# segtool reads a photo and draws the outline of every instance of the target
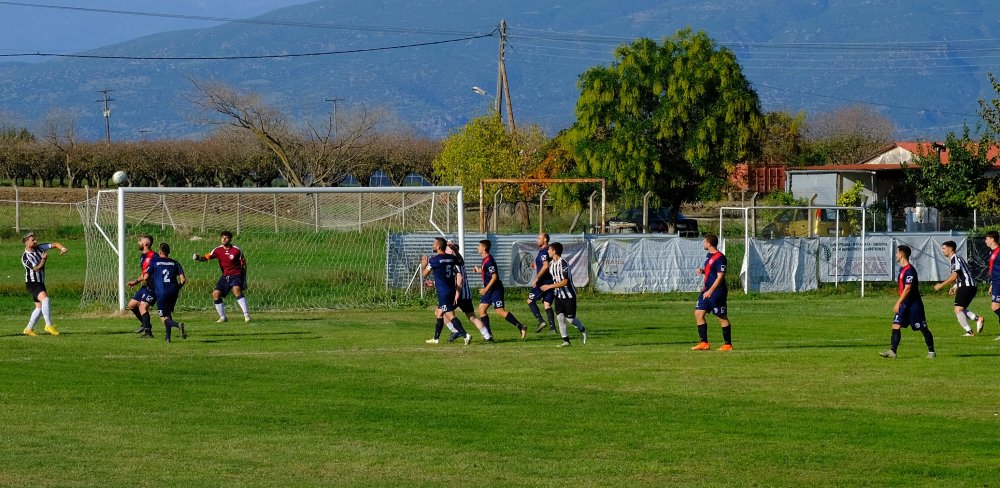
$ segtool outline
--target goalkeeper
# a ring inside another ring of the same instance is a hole
[[[228,322],[223,300],[231,290],[243,313],[245,322],[251,322],[247,301],[243,293],[246,287],[246,272],[247,268],[245,256],[239,248],[232,244],[232,233],[224,230],[220,235],[221,244],[210,252],[203,255],[194,254],[193,259],[197,261],[208,261],[212,259],[218,259],[222,274],[212,293],[212,297],[219,316],[218,322]]]

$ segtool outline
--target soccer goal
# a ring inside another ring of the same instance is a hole
[[[220,232],[227,230],[233,234],[233,244],[239,247],[247,258],[247,297],[254,310],[293,310],[384,307],[415,299],[419,293],[418,262],[401,264],[390,256],[430,254],[432,237],[441,236],[456,240],[464,247],[465,220],[462,187],[177,188],[124,187],[102,191],[78,207],[84,223],[87,252],[87,267],[81,306],[87,308],[123,310],[132,292],[126,285],[139,274],[138,236],[145,233],[154,236],[154,250],[162,241],[171,244],[171,256],[181,262],[189,281],[176,305],[182,309],[203,309],[221,273],[217,262],[195,262],[192,254],[205,254],[220,244]],[[426,233],[426,244],[419,250],[397,249],[401,240],[390,237],[404,233]]]

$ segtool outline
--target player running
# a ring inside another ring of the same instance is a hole
[[[456,260],[455,266],[457,294],[456,307],[464,312],[468,318],[478,329],[486,342],[493,342],[492,333],[489,329],[478,317],[475,312],[472,302],[472,294],[465,266],[465,262],[463,257],[459,251],[459,247],[456,243],[448,242],[447,247],[448,253],[454,256]],[[459,337],[455,334],[455,338]]]
[[[152,283],[159,315],[162,322],[165,326],[165,342],[171,342],[171,328],[179,328],[182,338],[186,340],[187,336],[184,324],[173,321],[172,314],[181,289],[187,280],[180,263],[170,257],[170,245],[164,242],[159,245],[159,253],[151,262],[148,269],[149,279]]]
[[[909,260],[912,250],[908,245],[898,245],[896,253],[896,258],[901,267],[897,278],[899,297],[893,309],[895,315],[893,320],[890,349],[879,354],[885,358],[897,358],[897,350],[901,337],[901,328],[909,327],[914,331],[919,331],[923,334],[928,350],[928,359],[936,356],[934,345],[933,336],[927,325],[924,307],[919,290],[919,282],[917,272]]]
[[[25,269],[26,289],[34,300],[35,308],[23,333],[28,336],[37,336],[33,329],[40,315],[42,315],[45,323],[44,330],[51,335],[58,336],[59,332],[51,322],[50,303],[44,281],[45,267],[48,256],[47,251],[52,248],[59,249],[61,255],[69,251],[65,246],[57,242],[47,243],[38,243],[33,232],[29,232],[22,237],[25,248],[22,258],[22,263]]]
[[[575,327],[580,331],[583,345],[587,343],[587,335],[586,328],[576,316],[577,302],[577,292],[572,280],[572,273],[569,263],[562,257],[563,247],[561,243],[556,242],[549,245],[547,250],[551,263],[549,267],[553,283],[540,286],[542,291],[553,291],[555,310],[558,319],[559,329],[563,341],[558,347],[570,346],[570,342],[567,329],[566,320],[570,320]]]
[[[494,258],[490,253],[491,241],[487,240],[481,240],[478,245],[478,253],[483,259],[482,266],[474,266],[474,271],[482,273],[484,287],[479,290],[481,297],[478,311],[484,326],[489,327],[489,318],[487,314],[488,308],[492,305],[498,315],[513,325],[519,330],[521,340],[526,337],[527,327],[520,323],[513,314],[505,310],[504,295],[504,287],[499,275]]]
[[[949,258],[952,272],[948,278],[934,286],[935,291],[940,290],[950,284],[955,283],[949,290],[949,294],[955,295],[954,311],[960,325],[966,332],[963,336],[970,337],[983,330],[984,318],[967,309],[969,305],[976,295],[977,291],[976,282],[965,260],[956,253],[957,246],[955,242],[950,240],[943,243],[941,249],[943,256]],[[975,333],[969,324],[971,318],[977,325]]]
[[[245,322],[251,321],[246,298],[243,294],[246,284],[246,276],[247,266],[245,256],[239,248],[232,244],[232,233],[224,230],[220,235],[221,244],[210,252],[203,255],[194,254],[193,259],[197,261],[208,261],[212,259],[218,259],[222,274],[212,293],[212,297],[219,316],[218,323],[228,321],[223,300],[231,290],[243,313]]]
[[[991,251],[988,266],[990,285],[988,294],[991,298],[991,309],[1000,319],[1000,262],[997,262],[998,255],[1000,255],[1000,234],[996,231],[987,231],[985,238],[985,242]],[[1000,340],[999,334],[995,340]]]
[[[149,309],[155,301],[155,297],[149,285],[147,272],[150,261],[156,256],[156,252],[152,250],[153,237],[147,234],[141,234],[137,242],[140,252],[139,257],[140,273],[137,279],[128,282],[129,287],[141,285],[134,295],[127,304],[127,308],[135,315],[140,324],[139,329],[135,332],[142,337],[152,337]]]
[[[537,303],[538,299],[542,299],[548,320],[548,326],[551,331],[555,331],[555,315],[552,309],[553,297],[553,292],[542,290],[543,285],[553,284],[553,279],[549,271],[550,259],[548,251],[550,236],[546,233],[540,233],[537,238],[536,243],[539,249],[532,267],[536,272],[535,276],[531,283],[532,287],[529,291],[527,301],[529,308],[538,322],[537,334],[541,332],[546,328],[546,323],[543,319]]]
[[[455,328],[452,338],[463,337],[466,345],[471,341],[471,336],[465,331],[460,322],[455,316],[454,311],[456,307],[456,277],[455,266],[457,261],[455,257],[446,253],[446,241],[442,238],[435,238],[432,249],[435,254],[431,257],[421,256],[421,273],[423,278],[433,273],[434,283],[438,299],[438,308],[435,313],[436,321],[434,337],[424,342],[431,344],[439,343],[440,335],[444,327],[445,320]]]
[[[725,280],[727,262],[724,254],[717,249],[718,243],[718,237],[712,234],[707,234],[703,241],[703,248],[708,252],[703,267],[697,270],[697,274],[703,275],[703,289],[699,296],[694,314],[700,341],[692,350],[709,350],[711,346],[708,340],[707,312],[711,311],[720,321],[724,343],[718,350],[723,351],[732,351],[731,334],[731,325],[727,313],[727,304],[728,290]]]

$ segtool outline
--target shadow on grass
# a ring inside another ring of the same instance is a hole
[[[234,336],[218,339],[200,339],[189,336],[190,342],[195,342],[209,344],[214,344],[231,342],[252,341],[258,342],[261,341],[282,341],[317,340],[324,338],[321,336],[317,336],[305,337],[301,336],[295,337],[261,337],[254,334],[243,334],[245,335]]]

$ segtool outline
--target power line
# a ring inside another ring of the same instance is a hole
[[[754,87],[759,87],[806,95],[843,101],[846,101],[868,105],[907,110],[922,112],[928,112],[969,117],[978,117],[979,114],[975,114],[954,112],[937,109],[913,107],[875,102],[859,99],[855,99],[822,94],[773,86],[757,83],[753,83]]]
[[[35,53],[0,54],[0,58],[9,57],[50,57],[96,59],[129,60],[150,60],[154,61],[169,60],[243,60],[293,58],[335,55],[393,50],[461,42],[494,36],[499,31],[495,30],[491,32],[467,37],[435,41],[370,48],[304,53],[264,55],[228,56],[134,56],[83,54]]]

